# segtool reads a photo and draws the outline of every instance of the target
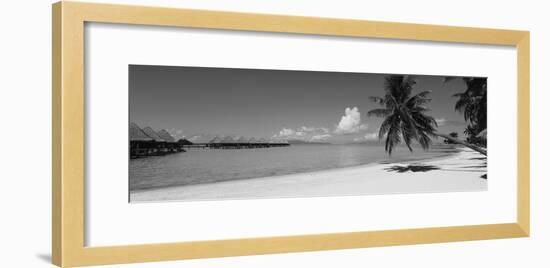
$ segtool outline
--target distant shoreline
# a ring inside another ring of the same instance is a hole
[[[488,172],[483,168],[484,160],[480,160],[478,153],[466,148],[459,148],[459,152],[423,159],[415,159],[401,160],[393,162],[373,163],[334,169],[315,171],[304,173],[257,178],[225,181],[221,182],[157,188],[148,190],[135,190],[130,192],[130,202],[183,201],[266,198],[337,196],[403,193],[444,192],[463,191],[481,191],[487,189],[487,180],[480,177]],[[420,172],[399,172],[408,168],[428,169]]]

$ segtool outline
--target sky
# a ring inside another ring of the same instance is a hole
[[[270,139],[296,139],[337,143],[367,142],[379,140],[377,134],[382,119],[367,116],[367,111],[380,107],[368,99],[369,96],[383,96],[384,74],[330,72],[246,69],[129,65],[129,98],[130,120],[143,128],[149,126],[156,130],[165,129],[177,138],[186,137],[190,139],[219,135],[243,136]],[[429,116],[433,116],[439,124],[438,131],[444,133],[457,132],[461,135],[466,125],[463,116],[454,110],[456,99],[451,95],[464,91],[466,87],[461,79],[455,79],[445,83],[442,76],[415,75],[417,82],[412,93],[428,90],[432,90]]]

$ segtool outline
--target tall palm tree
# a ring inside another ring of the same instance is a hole
[[[375,116],[384,118],[379,131],[379,139],[386,137],[385,146],[385,150],[391,155],[393,148],[403,141],[409,150],[412,151],[411,145],[414,139],[420,144],[423,149],[428,149],[431,144],[431,138],[442,137],[475,150],[486,155],[486,149],[462,141],[448,135],[436,132],[437,123],[434,118],[426,114],[429,110],[425,105],[432,100],[428,98],[431,91],[425,91],[412,95],[413,86],[417,83],[413,76],[394,75],[390,75],[385,77],[384,90],[386,94],[382,97],[370,97],[370,100],[382,106],[382,108],[374,109],[368,112],[367,116]]]

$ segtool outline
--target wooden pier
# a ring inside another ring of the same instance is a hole
[[[170,145],[155,143],[157,142],[152,142],[148,144],[144,143],[140,143],[130,142],[130,157],[131,159],[147,157],[152,156],[161,156],[169,154],[185,152],[187,151],[183,148]]]
[[[282,147],[286,147],[291,145],[287,143],[202,143],[200,144],[182,145],[182,148],[187,149],[193,148],[208,149],[250,149],[261,148]]]
[[[244,137],[234,138],[230,136],[220,137],[217,136],[208,142],[198,143],[194,143],[184,138],[177,141],[165,130],[156,131],[149,127],[141,128],[136,124],[131,122],[129,128],[130,143],[129,150],[129,154],[131,159],[153,156],[159,156],[176,153],[184,152],[188,149],[253,149],[260,148],[283,147],[291,146],[288,142],[270,140],[253,138],[248,139]]]

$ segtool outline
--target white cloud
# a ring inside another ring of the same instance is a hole
[[[378,133],[374,132],[370,133],[366,133],[364,136],[355,138],[352,140],[355,142],[372,141],[377,141],[378,139]]]
[[[316,128],[315,127],[311,127],[303,126],[297,129],[300,131],[307,132],[312,132],[316,130]]]
[[[298,131],[308,133],[328,133],[329,131],[330,130],[324,127],[318,127],[306,126],[302,126],[295,131]]]
[[[361,117],[357,107],[349,108],[348,106],[345,110],[345,115],[341,117],[341,119],[334,131],[335,134],[350,134],[357,133],[362,130],[365,130],[369,127],[365,124],[361,124]]]
[[[322,127],[303,126],[296,129],[288,128],[282,128],[279,132],[272,136],[273,139],[294,139],[305,140],[318,141],[325,140],[333,136],[329,134],[329,129]]]
[[[295,133],[296,132],[292,129],[288,128],[283,128],[279,133],[274,135],[274,137],[286,137],[293,136]]]
[[[442,118],[436,118],[435,120],[439,127],[440,126],[444,126],[446,124],[447,120],[448,119]]]
[[[365,140],[378,140],[379,138],[379,137],[378,133],[367,133],[364,137]]]
[[[322,141],[326,140],[331,137],[333,136],[329,134],[318,134],[320,135],[315,135],[311,137],[310,141]]]

